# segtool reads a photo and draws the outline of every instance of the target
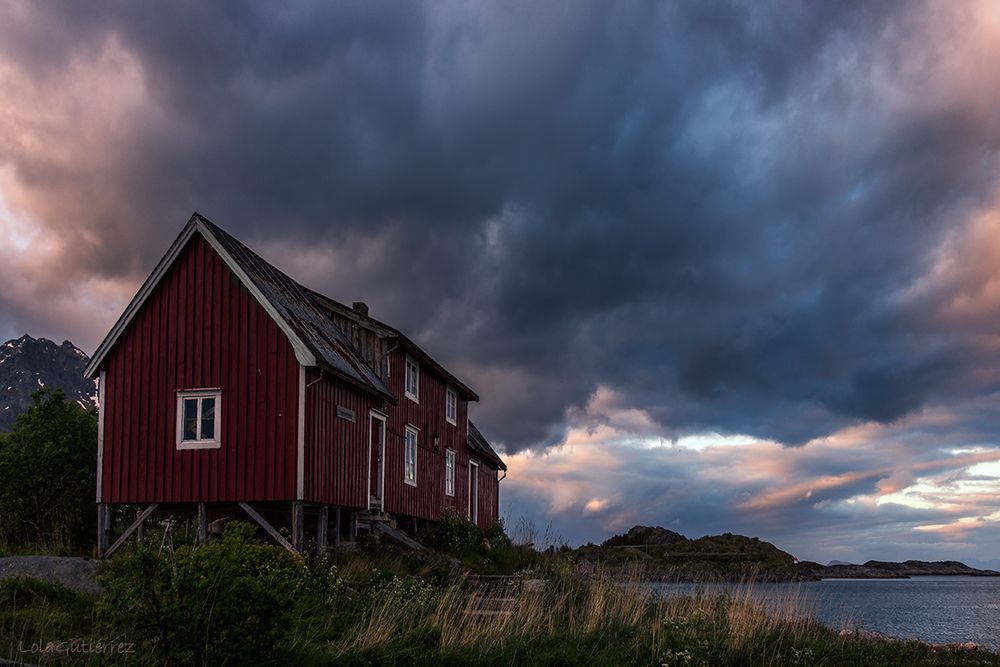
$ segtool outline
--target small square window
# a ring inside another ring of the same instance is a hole
[[[406,358],[405,387],[405,396],[416,402],[419,402],[419,365],[415,360],[408,356]]]
[[[457,392],[451,387],[447,387],[446,392],[446,421],[451,424],[457,424]]]
[[[220,448],[221,444],[221,391],[215,390],[178,391],[178,404],[177,445],[178,449]]]

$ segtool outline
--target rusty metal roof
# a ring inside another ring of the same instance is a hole
[[[434,370],[440,375],[463,396],[468,400],[479,402],[479,396],[473,389],[459,379],[399,330],[366,314],[360,314],[351,307],[322,294],[306,288],[307,292],[322,306],[334,311],[347,318],[355,321],[361,325],[373,331],[377,336],[394,338],[400,341],[405,349],[426,365]]]
[[[475,425],[470,420],[469,429],[468,442],[470,449],[496,465],[500,469],[506,471],[507,466]]]
[[[344,333],[323,311],[314,300],[312,292],[267,262],[235,238],[202,216],[196,214],[198,220],[240,267],[277,312],[309,348],[319,363],[351,382],[392,401],[396,400],[383,381],[366,362]]]

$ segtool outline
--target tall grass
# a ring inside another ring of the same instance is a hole
[[[625,579],[600,576],[587,583],[573,577],[555,577],[537,588],[525,589],[507,599],[494,599],[488,607],[497,613],[481,615],[482,597],[493,594],[460,585],[424,591],[402,585],[391,587],[370,598],[370,603],[326,649],[338,660],[349,662],[435,664],[452,662],[482,664],[644,664],[692,666],[703,665],[934,665],[967,664],[968,656],[937,653],[918,642],[879,643],[837,633],[812,620],[808,601],[795,586],[766,592],[750,580],[724,589],[705,588],[688,595],[663,596],[639,575]],[[974,664],[1000,665],[1000,657],[980,652]]]
[[[509,594],[457,583],[439,587],[417,579],[382,573],[359,586],[341,586],[331,596],[296,613],[271,664],[322,665],[337,664],[484,665],[657,665],[665,667],[768,665],[1000,665],[1000,656],[981,652],[973,654],[941,653],[916,642],[883,643],[857,636],[842,636],[811,620],[805,599],[793,587],[778,596],[747,581],[735,587],[699,589],[688,595],[662,595],[639,575],[624,579],[600,576],[588,581],[558,571],[543,583],[512,589]],[[94,601],[51,584],[21,580],[0,583],[0,654],[21,659],[20,646],[79,637],[108,640],[110,629],[95,622]],[[57,664],[80,664],[103,656],[67,656],[45,657]],[[135,663],[152,664],[157,662],[152,654],[130,656]],[[177,664],[201,664],[193,658],[177,660]],[[482,615],[484,607],[496,613]]]
[[[43,646],[75,639],[88,638],[92,626],[94,601],[92,597],[71,591],[58,584],[23,578],[0,580],[0,655],[34,664],[44,657],[51,661],[54,656],[43,654]],[[79,658],[64,658],[62,664],[78,663],[83,660]]]
[[[334,646],[339,655],[385,646],[403,638],[426,637],[442,649],[471,649],[480,656],[495,655],[514,645],[532,645],[556,638],[561,642],[611,643],[633,656],[656,656],[709,631],[734,651],[753,650],[751,644],[766,636],[768,642],[786,636],[791,640],[816,629],[801,611],[796,597],[790,596],[779,605],[762,603],[750,583],[732,595],[707,592],[691,597],[662,597],[639,575],[625,579],[600,576],[588,583],[571,577],[557,577],[536,588],[521,591],[508,598],[458,584],[447,587],[439,593],[423,597],[404,587],[390,588],[374,598],[365,612]],[[480,613],[484,596],[490,613]]]

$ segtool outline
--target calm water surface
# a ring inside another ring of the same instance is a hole
[[[833,628],[859,627],[902,638],[915,638],[934,643],[973,642],[995,650],[1000,648],[1000,577],[962,577],[950,576],[887,580],[829,579],[817,582],[753,584],[752,592],[767,604],[783,605],[789,599],[798,599],[800,608],[811,612],[816,619]],[[666,583],[654,585],[666,595],[689,595],[697,591],[715,591],[739,589],[741,585]]]

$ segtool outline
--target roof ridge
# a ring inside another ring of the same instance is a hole
[[[295,326],[307,332],[306,341],[328,365],[342,372],[349,370],[349,374],[384,395],[392,397],[392,393],[378,374],[369,366],[348,336],[332,319],[323,312],[312,295],[313,291],[285,273],[265,259],[237,238],[203,216],[197,213],[191,216],[219,241],[233,257],[234,261],[244,265],[253,263],[252,271],[271,285],[257,285],[274,306],[281,306],[287,318],[295,320]],[[331,359],[320,349],[321,345],[330,349],[338,359]],[[337,360],[341,361],[347,368],[337,368]],[[287,294],[275,294],[277,290]]]
[[[333,304],[356,317],[363,320],[367,320],[381,328],[388,330],[397,335],[403,335],[399,329],[387,323],[369,315],[362,314],[346,304],[323,293],[307,286],[302,287],[313,297],[318,297]]]
[[[358,313],[346,304],[298,282],[264,259],[238,239],[196,212],[191,219],[202,221],[211,233],[224,235],[229,242],[234,243],[283,279],[288,281],[303,292],[319,315],[341,334],[340,345],[348,346],[350,353],[348,362],[362,373],[372,373],[384,388],[382,380],[368,365],[361,350],[356,347],[348,334],[323,312],[324,307],[322,303],[317,303],[318,298],[327,301],[356,317],[367,320],[402,340],[408,346],[413,348],[473,400],[478,402],[479,398],[475,391],[399,329],[376,318]]]

